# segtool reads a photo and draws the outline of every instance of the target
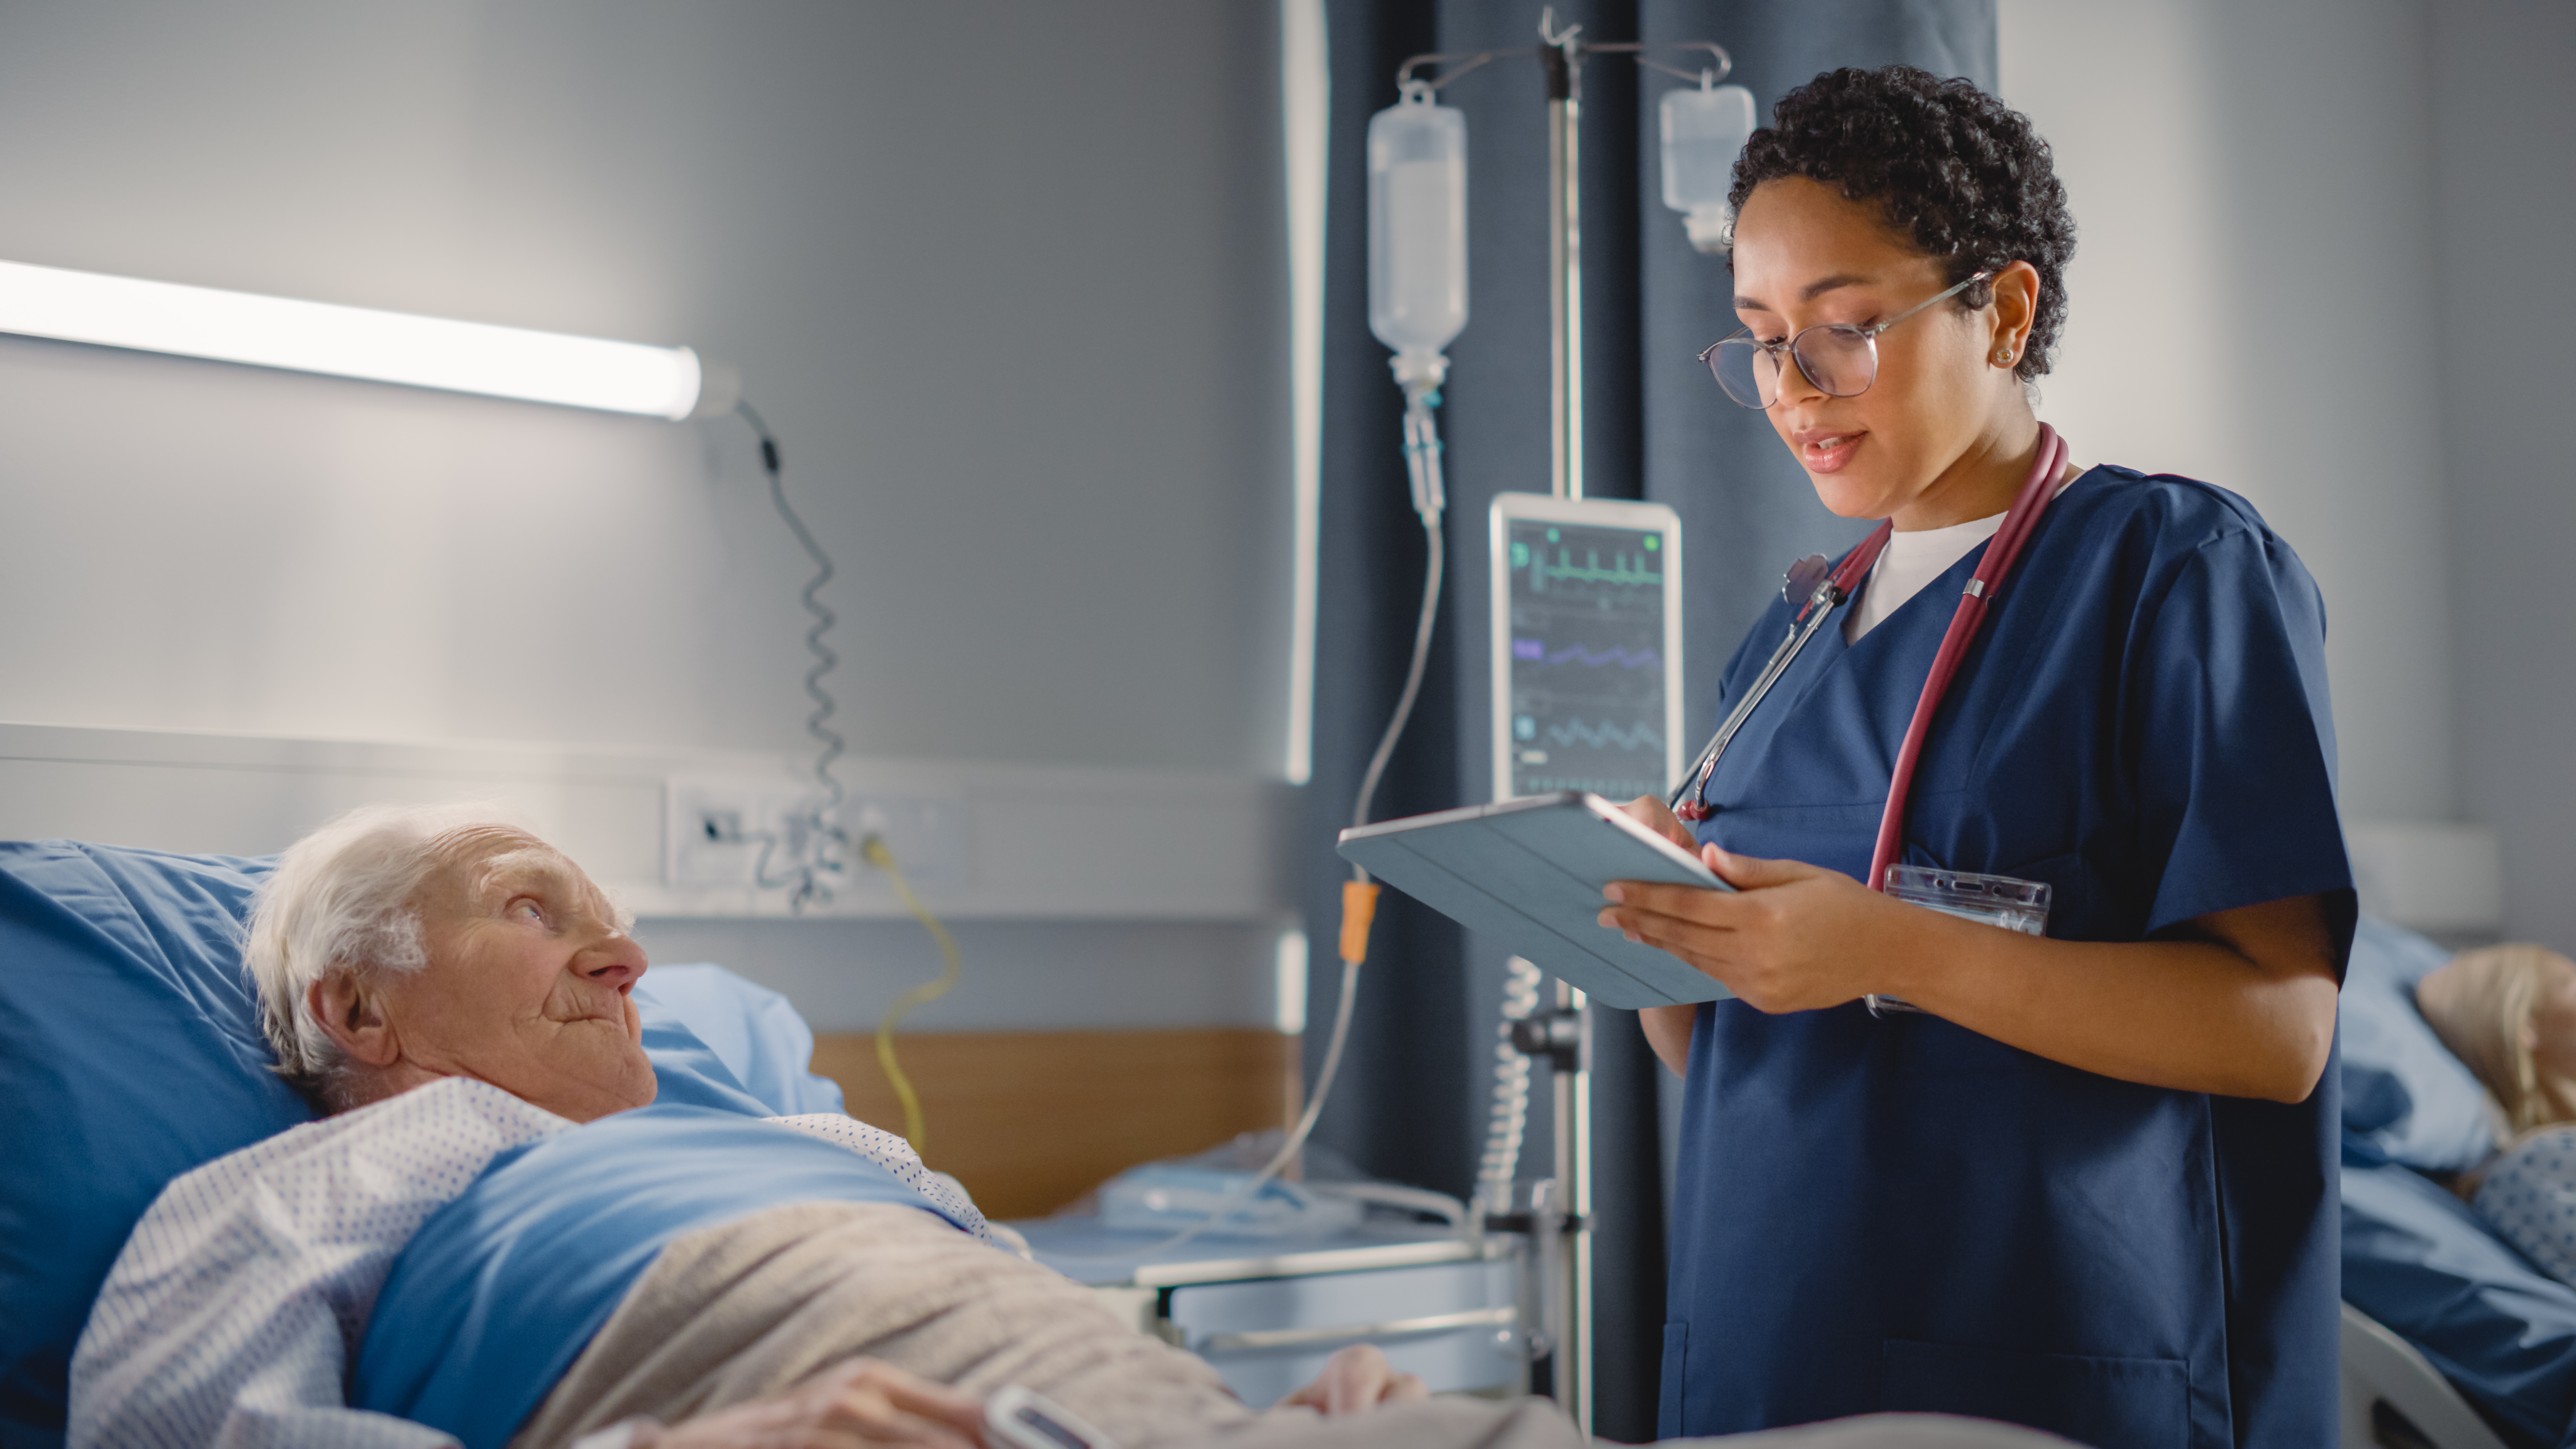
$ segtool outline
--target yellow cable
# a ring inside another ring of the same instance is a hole
[[[885,873],[898,896],[937,943],[945,964],[939,978],[906,991],[884,1014],[877,1029],[876,1046],[880,1064],[904,1110],[906,1138],[916,1154],[926,1157],[924,1118],[916,1092],[898,1064],[894,1042],[895,1029],[902,1016],[915,1007],[940,998],[954,986],[962,973],[958,950],[949,932],[911,889],[882,838],[871,834],[861,843],[862,858]]]

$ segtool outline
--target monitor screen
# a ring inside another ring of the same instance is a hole
[[[1582,789],[1618,801],[1668,790],[1668,739],[1666,553],[1663,530],[1509,517],[1502,520],[1501,559],[1508,573],[1508,687],[1497,694],[1507,705],[1503,797]]]

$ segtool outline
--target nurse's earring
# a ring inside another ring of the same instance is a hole
[[[1993,360],[1996,366],[2010,366],[2014,360],[2014,354],[2009,345],[1998,345],[1993,354]]]

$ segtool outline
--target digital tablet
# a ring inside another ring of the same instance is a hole
[[[1627,1009],[1715,1000],[1731,995],[1727,988],[1660,949],[1636,943],[1596,923],[1607,882],[1637,880],[1732,890],[1694,857],[1595,794],[1565,791],[1372,824],[1342,831],[1337,852],[1384,881],[1573,984],[1604,1005]]]

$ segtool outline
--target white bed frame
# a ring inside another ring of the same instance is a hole
[[[2503,1442],[2449,1382],[2412,1345],[2346,1302],[2341,1307],[2340,1352],[2341,1401],[2339,1449],[2420,1449],[2403,1437],[2379,1435],[2374,1423],[2375,1409],[2383,1403],[2411,1425],[2430,1449],[2507,1449]]]

